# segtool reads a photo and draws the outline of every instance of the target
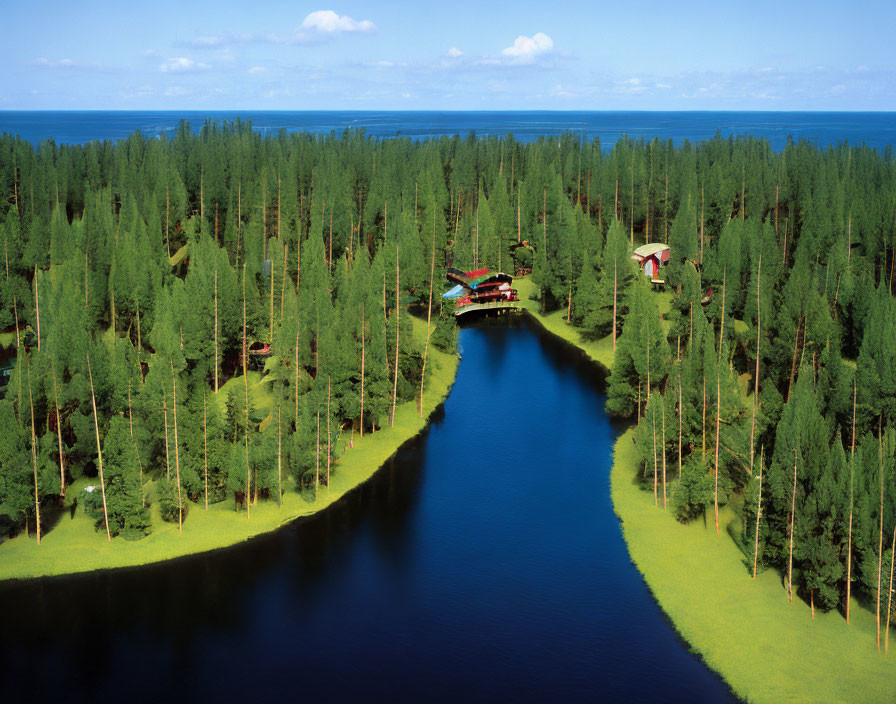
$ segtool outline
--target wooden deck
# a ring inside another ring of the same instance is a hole
[[[519,301],[490,301],[492,302],[475,303],[458,308],[454,311],[454,316],[459,317],[465,314],[473,312],[501,310],[514,309],[519,309]]]

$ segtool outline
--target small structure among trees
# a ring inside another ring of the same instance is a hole
[[[456,285],[442,296],[447,299],[456,299],[454,315],[459,316],[467,312],[501,309],[516,308],[516,304],[519,300],[517,290],[511,287],[513,277],[502,272],[492,272],[486,268],[466,272],[453,268],[448,268],[446,275],[448,282]]]
[[[671,249],[668,245],[660,243],[648,243],[636,248],[630,257],[637,262],[647,277],[652,281],[659,281],[659,271],[662,266],[669,262]]]

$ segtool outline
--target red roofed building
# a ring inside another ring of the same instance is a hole
[[[633,260],[637,261],[647,277],[653,280],[657,279],[661,267],[669,261],[670,257],[670,246],[660,243],[648,243],[636,248],[631,256]]]

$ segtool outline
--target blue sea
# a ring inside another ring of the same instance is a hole
[[[599,137],[603,149],[609,149],[624,135],[636,138],[670,140],[677,146],[687,140],[697,142],[709,139],[719,132],[723,137],[746,135],[767,139],[776,152],[784,148],[789,138],[806,140],[822,148],[842,142],[882,149],[896,144],[896,112],[724,112],[457,111],[0,111],[0,133],[12,133],[35,145],[48,139],[67,144],[81,144],[95,140],[119,140],[137,132],[151,137],[172,136],[181,120],[188,120],[195,131],[208,119],[219,121],[247,120],[261,133],[304,131],[319,134],[362,128],[370,135],[381,138],[409,137],[416,140],[454,135],[501,136],[512,134],[517,141],[528,142],[572,131],[587,142]]]

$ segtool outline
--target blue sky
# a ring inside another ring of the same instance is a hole
[[[0,109],[382,109],[735,110],[896,110],[895,2],[838,1],[656,2],[472,1],[428,2],[247,2],[243,0],[154,0],[145,3],[35,0],[4,7],[4,40],[0,47]]]

